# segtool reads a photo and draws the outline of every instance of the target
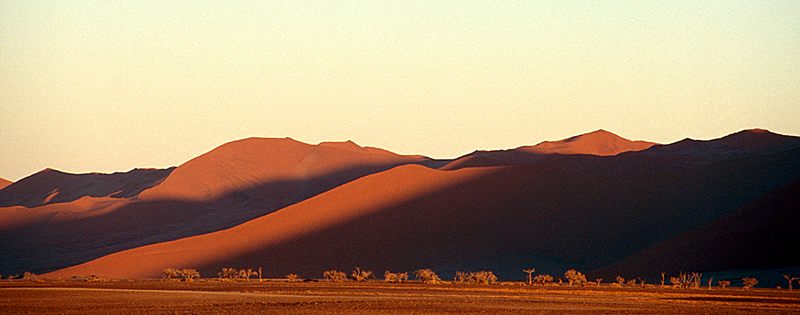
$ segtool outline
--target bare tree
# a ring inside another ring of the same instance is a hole
[[[746,278],[742,278],[743,284],[743,289],[746,290],[747,290],[753,287],[758,284],[758,280],[754,277],[744,277]]]
[[[587,282],[586,277],[585,275],[578,271],[574,269],[570,269],[565,272],[564,276],[568,280],[568,284],[571,286],[574,284],[580,285],[583,284]]]
[[[417,279],[422,281],[424,283],[437,283],[441,281],[439,277],[435,272],[430,269],[419,269],[414,272],[415,275]]]
[[[799,277],[791,276],[787,274],[784,274],[783,276],[787,281],[789,290],[793,290],[793,282],[799,280],[800,280],[800,278]]]
[[[263,276],[263,267],[259,267],[257,270],[259,281],[259,283],[262,283],[263,281],[262,274]]]
[[[333,269],[326,271],[323,274],[324,279],[326,279],[335,282],[342,282],[346,280],[346,274],[343,272]]]
[[[602,278],[596,278],[595,281],[596,285],[599,286],[600,286],[600,285],[603,280]]]
[[[372,271],[365,270],[359,267],[356,267],[351,274],[353,278],[354,279],[358,282],[362,282],[367,280],[367,279],[373,275]]]
[[[731,282],[726,280],[721,280],[717,282],[719,286],[723,289],[724,289],[731,284]]]
[[[535,270],[534,268],[530,268],[526,269],[523,269],[522,272],[527,273],[528,277],[528,285],[532,285],[533,283],[533,277],[532,275]]]
[[[663,288],[665,285],[665,272],[661,272],[661,287]]]
[[[711,288],[712,290],[713,277],[711,277],[707,280],[708,286],[709,291]]]

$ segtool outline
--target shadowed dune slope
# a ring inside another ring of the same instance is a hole
[[[621,274],[638,275],[653,274],[656,270],[675,274],[682,271],[704,271],[770,269],[800,266],[800,258],[795,251],[800,241],[800,235],[797,230],[800,219],[800,177],[791,182],[758,198],[732,213],[708,224],[697,227],[675,238],[665,241],[634,255],[611,267],[598,271],[598,274],[613,275]]]
[[[346,270],[358,265],[373,270],[411,270],[427,266],[447,272],[465,268],[488,268],[505,277],[520,278],[518,257],[528,266],[550,265],[552,269],[542,268],[541,272],[558,273],[571,266],[587,270],[608,266],[656,244],[729,215],[762,195],[779,187],[800,176],[800,148],[764,155],[728,160],[701,166],[688,165],[665,158],[640,154],[626,154],[613,157],[550,155],[528,165],[492,168],[471,168],[454,171],[438,171],[415,166],[400,167],[356,180],[298,204],[223,231],[127,250],[45,275],[49,277],[95,274],[114,278],[155,277],[166,267],[197,267],[207,276],[214,276],[221,266],[266,267],[268,275],[279,277],[291,272],[313,277],[330,268]]]
[[[0,190],[1,190],[9,185],[13,183],[13,182],[10,181],[2,178],[0,178]]]
[[[0,190],[0,207],[13,206],[20,206],[33,207],[47,204],[72,201],[85,197],[133,198],[146,189],[156,185],[169,175],[173,168],[167,169],[136,169],[123,173],[103,174],[99,173],[81,174],[72,174],[50,169],[43,170],[20,180]]]
[[[23,271],[46,272],[87,261],[111,253],[144,245],[215,231],[234,226],[313,196],[363,176],[408,163],[427,163],[432,161],[420,156],[403,156],[379,149],[360,147],[351,142],[334,142],[310,145],[287,139],[266,139],[252,138],[225,144],[178,167],[161,184],[143,192],[135,200],[129,200],[81,199],[58,206],[26,209],[21,207],[0,208],[0,218],[6,221],[0,224],[0,273],[19,273]],[[71,186],[63,189],[80,189]]]
[[[558,141],[545,141],[533,146],[525,146],[510,150],[484,151],[477,151],[459,158],[445,166],[443,169],[456,169],[466,167],[510,165],[530,163],[544,155],[556,154],[567,155],[573,155],[577,154],[603,156],[612,156],[627,152],[646,150],[656,143],[641,141],[633,141],[620,137],[615,134],[601,129],[593,132],[572,137]]]

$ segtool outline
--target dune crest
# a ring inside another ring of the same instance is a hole
[[[0,190],[1,190],[6,187],[12,184],[14,182],[1,178],[0,179]]]
[[[543,154],[584,154],[602,156],[611,156],[626,152],[646,150],[656,144],[652,142],[628,140],[605,130],[601,129],[596,131],[572,137],[558,141],[545,141],[533,146],[527,146],[518,148],[518,150]]]
[[[199,201],[215,199],[235,191],[266,183],[301,181],[311,178],[322,177],[330,174],[351,172],[358,168],[371,168],[382,169],[401,164],[426,162],[427,158],[415,156],[404,156],[385,151],[367,150],[350,141],[338,143],[330,142],[312,145],[297,141],[290,138],[249,138],[227,143],[181,165],[160,184],[141,193],[139,197],[143,200],[174,199]]]

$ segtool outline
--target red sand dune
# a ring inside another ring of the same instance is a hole
[[[0,208],[6,221],[0,226],[0,250],[7,254],[0,264],[0,273],[15,273],[27,270],[49,271],[93,259],[116,251],[228,228],[303,200],[360,177],[388,169],[400,164],[436,162],[420,156],[404,156],[378,149],[361,147],[351,142],[329,142],[314,146],[289,139],[266,139],[252,138],[225,144],[178,167],[160,184],[127,201],[111,204],[105,199],[82,199],[57,206],[25,209],[20,207]],[[44,192],[54,185],[76,197],[86,187],[94,189],[94,185],[63,185],[55,179],[72,179],[75,175],[49,171],[43,174],[39,173],[17,183],[17,190],[28,187],[39,187],[30,191]],[[35,196],[34,201],[47,196],[27,193],[10,197]]]
[[[135,198],[141,191],[159,184],[173,169],[136,169],[123,173],[103,174],[99,173],[81,174],[72,174],[59,171],[48,168],[20,180],[0,190],[0,207],[9,206],[19,206],[34,207],[47,204],[73,201],[85,197]]]
[[[652,147],[655,143],[643,141],[633,141],[620,137],[615,134],[601,129],[593,132],[572,137],[558,141],[545,141],[533,146],[525,146],[510,150],[488,151],[477,151],[462,157],[446,165],[443,169],[456,169],[466,167],[510,165],[530,163],[544,155],[556,154],[567,155],[574,155],[578,154],[602,156],[613,156],[624,152],[641,151]]]
[[[157,277],[165,267],[197,267],[207,276],[212,276],[222,267],[265,267],[271,277],[293,272],[317,278],[321,271],[331,268],[345,269],[360,266],[379,272],[386,270],[411,270],[422,267],[432,267],[441,271],[464,269],[489,268],[506,277],[520,277],[519,267],[533,265],[543,272],[562,272],[568,266],[587,270],[607,266],[657,243],[728,215],[760,196],[800,176],[800,146],[790,150],[760,156],[735,159],[698,167],[644,154],[628,154],[610,158],[582,155],[551,155],[529,165],[492,168],[471,168],[452,171],[437,171],[418,166],[404,166],[358,179],[310,199],[226,230],[122,251],[79,265],[43,275],[50,278],[94,274],[114,278]]]
[[[13,183],[13,182],[10,181],[2,178],[0,178],[0,190],[1,190],[9,185]]]
[[[477,175],[487,170],[466,170],[455,172],[436,171],[423,166],[410,165],[398,167],[383,173],[367,176],[300,203],[229,229],[194,237],[139,248],[107,256],[95,261],[75,267],[68,268],[45,275],[49,277],[67,277],[72,275],[94,274],[130,278],[157,276],[165,266],[194,266],[207,264],[224,257],[234,257],[253,250],[271,246],[339,224],[372,214],[386,207],[431,191],[435,191]]]
[[[362,168],[385,169],[391,166],[410,163],[422,163],[430,160],[420,156],[402,156],[384,150],[361,147],[350,141],[339,143],[332,142],[310,145],[288,138],[283,139],[265,138],[250,138],[227,143],[180,166],[159,185],[141,193],[140,198],[144,200],[173,199],[199,201],[215,199],[230,193],[268,182],[301,181],[343,172],[364,173],[352,168]]]

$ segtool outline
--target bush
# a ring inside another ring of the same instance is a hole
[[[235,280],[238,276],[238,270],[234,268],[230,267],[224,267],[226,268],[222,268],[221,272],[217,273],[220,279],[231,280]]]
[[[480,284],[488,285],[489,284],[493,284],[497,282],[497,277],[490,271],[480,271],[476,272],[456,272],[456,277],[455,282],[461,283]]]
[[[746,290],[747,290],[753,287],[758,284],[758,280],[754,277],[744,277],[746,278],[742,278],[743,284],[743,289]]]
[[[194,279],[200,278],[200,276],[201,276],[199,271],[195,269],[181,269],[180,271],[179,269],[179,274],[185,281],[190,282]]]
[[[286,275],[286,278],[291,282],[297,281],[299,277],[297,274],[291,273]]]
[[[372,277],[373,273],[372,271],[365,270],[359,267],[356,267],[351,274],[351,275],[357,282],[361,282],[365,281],[369,278]]]
[[[580,272],[574,269],[570,269],[565,272],[564,276],[568,279],[568,283],[571,287],[574,284],[579,285],[583,284],[587,282],[586,276]]]
[[[439,283],[441,280],[437,274],[433,271],[430,269],[419,269],[414,272],[416,278],[424,283]]]
[[[34,281],[32,280],[37,280],[37,278],[38,278],[36,274],[29,272],[24,272],[22,279],[25,280],[29,280]]]
[[[343,272],[334,269],[326,271],[323,274],[323,278],[334,282],[342,282],[346,280],[347,278],[345,273]]]
[[[538,274],[533,278],[533,282],[536,284],[546,285],[548,283],[553,282],[554,278],[553,276],[546,274]]]
[[[84,278],[85,283],[86,282],[108,282],[108,279],[103,278],[96,275],[90,275]]]
[[[162,278],[168,280],[170,280],[174,278],[178,278],[180,276],[180,272],[178,269],[174,268],[167,268],[162,271]]]
[[[389,271],[386,271],[384,275],[384,281],[390,283],[400,283],[404,281],[407,281],[408,277],[408,273],[407,272],[397,273],[393,273]]]

